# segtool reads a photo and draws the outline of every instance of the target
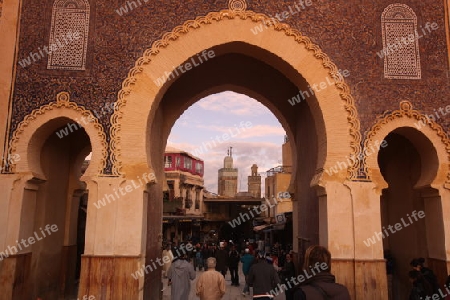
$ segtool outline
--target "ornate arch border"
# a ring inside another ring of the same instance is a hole
[[[128,76],[122,84],[122,89],[119,91],[114,113],[110,118],[112,125],[110,131],[111,139],[110,144],[112,168],[113,175],[122,175],[121,151],[120,144],[121,120],[123,116],[123,109],[127,103],[127,97],[131,92],[137,80],[137,75],[143,72],[144,66],[150,64],[153,58],[159,54],[173,42],[192,31],[221,21],[225,19],[231,20],[237,18],[243,20],[250,20],[255,23],[260,23],[267,28],[272,30],[284,32],[286,36],[291,37],[299,44],[303,44],[307,50],[313,52],[313,56],[318,60],[321,60],[323,67],[329,70],[329,75],[335,78],[336,84],[335,85],[339,91],[340,96],[344,103],[345,110],[348,112],[347,119],[350,129],[351,143],[350,141],[351,153],[355,158],[361,150],[361,143],[360,122],[358,116],[357,109],[349,87],[345,82],[337,67],[324,52],[307,37],[299,31],[264,14],[251,11],[226,9],[219,12],[211,12],[204,16],[197,17],[195,20],[188,20],[182,25],[175,27],[171,32],[165,33],[161,39],[153,43],[152,47],[146,50],[141,58],[136,61],[135,65],[129,72]],[[347,178],[351,180],[357,180],[359,162],[357,160],[355,164],[348,169]]]
[[[102,174],[107,162],[108,152],[108,145],[105,132],[98,120],[91,112],[82,106],[78,106],[75,102],[70,102],[70,94],[67,92],[60,92],[56,98],[56,102],[51,102],[34,110],[19,123],[11,138],[9,145],[9,155],[15,154],[28,153],[28,143],[38,128],[45,124],[52,119],[46,117],[50,111],[61,110],[58,117],[66,117],[73,120],[70,114],[64,114],[64,110],[68,110],[73,114],[75,113],[80,118],[84,118],[88,120],[88,124],[84,128],[90,139],[93,153],[91,163],[95,170],[96,175]],[[21,159],[16,165],[12,165],[10,172],[21,171],[29,169],[29,163],[26,156],[25,159]]]
[[[408,125],[422,133],[436,146],[436,142],[442,143],[441,152],[445,151],[447,158],[445,175],[446,177],[444,184],[445,188],[450,189],[450,140],[444,129],[437,123],[413,108],[412,104],[408,101],[400,101],[400,109],[391,112],[387,112],[383,115],[378,117],[377,121],[367,133],[364,142],[364,149],[369,149],[370,145],[373,145],[377,138],[385,138],[380,136],[382,130],[387,128],[390,133],[397,128],[400,127],[392,123],[396,121],[403,120],[402,126]],[[364,170],[367,175],[367,179],[371,180],[373,179],[384,187],[387,185],[383,179],[376,160],[378,156],[378,151],[369,157],[364,156],[363,161],[363,166]],[[374,174],[372,170],[377,170],[375,171],[380,174]],[[417,128],[416,124],[420,124],[421,128]],[[430,134],[435,134],[435,137],[431,137]],[[425,127],[425,131],[421,129]]]

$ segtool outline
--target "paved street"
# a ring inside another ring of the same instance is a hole
[[[225,277],[226,283],[226,293],[222,300],[252,299],[251,294],[244,297],[242,294],[242,292],[245,283],[244,276],[242,272],[242,263],[239,266],[239,273],[240,285],[239,287],[231,286],[231,279],[229,271]],[[195,287],[196,281],[203,271],[197,271],[196,279],[192,281],[190,298],[187,300],[195,300],[199,299],[195,294]],[[170,300],[170,287],[167,286],[167,279],[163,279],[164,292],[163,293],[163,300]],[[284,293],[275,298],[277,300],[285,300]],[[250,293],[252,290],[250,287]]]

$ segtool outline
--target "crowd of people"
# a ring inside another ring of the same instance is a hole
[[[293,262],[292,250],[285,249],[278,242],[268,248],[267,241],[237,245],[232,242],[221,241],[218,245],[214,244],[193,245],[190,241],[182,247],[172,247],[168,243],[163,250],[163,256],[173,257],[173,261],[167,260],[163,268],[163,275],[168,278],[172,291],[171,300],[184,300],[189,299],[191,282],[196,276],[196,270],[203,271],[196,283],[196,295],[202,300],[210,300],[221,299],[225,294],[225,277],[229,270],[232,286],[240,287],[239,272],[239,263],[242,263],[242,272],[245,277],[245,284],[242,290],[243,297],[250,296],[250,288],[253,288],[253,299],[268,300],[283,292],[286,300],[321,299],[335,299],[346,300],[350,298],[347,288],[335,282],[335,278],[331,273],[331,254],[326,248],[319,246],[312,246],[306,250],[302,271],[298,272]],[[417,258],[410,261],[411,269],[408,274],[412,285],[409,300],[434,299],[433,295],[442,295],[437,278],[433,271],[425,266],[425,258]],[[386,265],[388,276],[392,274],[395,267],[395,261],[390,255],[385,253]],[[450,300],[450,292],[440,299]],[[445,286],[450,290],[450,275]]]
[[[319,246],[312,246],[307,250],[305,255],[304,270],[298,273],[293,262],[292,251],[284,248],[278,243],[268,247],[267,241],[260,241],[256,243],[247,242],[242,245],[236,245],[231,241],[222,241],[217,245],[213,244],[193,245],[190,241],[182,248],[187,250],[180,253],[178,247],[171,248],[170,245],[166,246],[163,255],[172,255],[176,252],[180,254],[173,261],[164,266],[163,273],[169,280],[172,289],[171,300],[184,300],[189,299],[191,280],[195,279],[197,269],[204,272],[199,276],[196,285],[196,295],[202,300],[221,299],[225,293],[225,277],[229,270],[231,279],[231,286],[240,287],[238,267],[242,262],[242,272],[245,277],[245,284],[241,293],[245,297],[250,295],[250,288],[253,288],[253,299],[264,300],[273,299],[275,295],[284,293],[287,300],[320,299],[326,295],[328,299],[350,300],[349,291],[342,285],[336,283],[335,278],[331,273],[331,254],[326,248]]]

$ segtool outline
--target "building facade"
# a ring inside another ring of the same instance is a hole
[[[265,223],[271,226],[265,227],[265,239],[269,239],[271,243],[278,242],[283,245],[291,247],[295,241],[297,244],[297,240],[293,240],[292,216],[293,210],[294,195],[290,187],[291,181],[292,159],[290,149],[290,144],[287,136],[282,146],[282,161],[283,165],[272,168],[266,171],[265,186],[265,201],[271,204],[265,215]],[[296,249],[301,249],[301,247],[296,247]]]
[[[302,1],[232,0],[169,2],[164,1],[48,0],[4,0],[0,6],[0,153],[2,159],[0,187],[0,269],[1,299],[58,299],[73,290],[77,252],[79,196],[88,192],[84,253],[82,257],[78,296],[92,295],[101,299],[159,299],[161,279],[159,270],[136,279],[129,274],[159,258],[162,238],[163,202],[161,198],[165,185],[163,155],[171,128],[182,112],[205,95],[230,90],[247,94],[267,106],[279,120],[289,137],[293,159],[289,192],[293,195],[293,238],[327,246],[333,256],[332,267],[338,282],[347,286],[353,299],[388,299],[388,286],[383,250],[389,250],[396,259],[395,290],[398,299],[404,299],[410,287],[407,275],[410,259],[424,256],[442,284],[450,270],[450,179],[449,26],[449,0],[369,1]],[[85,173],[81,175],[81,164],[91,151],[93,159]]]
[[[200,222],[203,218],[203,196],[204,182],[203,178],[204,172],[204,161],[184,151],[168,147],[165,152],[164,157],[164,166],[166,185],[163,195],[163,240],[177,244],[192,238],[199,240],[200,236]]]

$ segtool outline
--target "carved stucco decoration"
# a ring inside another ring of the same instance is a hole
[[[448,162],[450,163],[450,140],[444,129],[437,123],[418,111],[413,109],[412,104],[408,101],[400,101],[400,109],[391,112],[387,112],[381,116],[379,116],[377,121],[373,127],[366,133],[366,137],[364,143],[364,148],[368,149],[373,142],[374,137],[382,127],[394,120],[404,117],[414,119],[418,123],[420,122],[426,126],[430,127],[437,135],[445,146],[447,151]],[[368,166],[365,157],[363,161],[364,170],[367,175],[366,179],[370,180],[370,174]],[[445,185],[446,187],[450,187],[450,166],[449,164],[449,170],[447,174],[447,179]]]
[[[360,124],[355,103],[349,87],[345,82],[337,67],[324,52],[307,37],[297,30],[291,27],[287,24],[281,23],[264,14],[251,11],[223,10],[222,11],[209,13],[205,16],[198,17],[194,20],[188,20],[182,25],[176,27],[170,32],[164,34],[162,39],[154,42],[151,48],[146,50],[142,57],[137,60],[134,67],[130,70],[128,76],[122,84],[122,88],[119,92],[115,111],[111,118],[112,125],[110,130],[111,138],[110,144],[112,168],[112,175],[121,175],[122,164],[120,159],[121,153],[120,149],[119,132],[121,129],[122,108],[126,105],[126,98],[130,93],[133,85],[136,80],[135,76],[143,71],[143,66],[151,63],[153,57],[161,53],[163,49],[169,46],[171,42],[190,32],[201,27],[226,19],[232,19],[239,18],[243,20],[249,19],[256,23],[262,23],[275,30],[284,32],[288,36],[293,38],[297,43],[305,45],[305,48],[314,53],[315,58],[322,61],[322,65],[329,70],[329,74],[336,80],[336,86],[340,91],[340,95],[345,104],[345,108],[348,113],[348,122],[350,127],[349,134],[352,138],[351,145],[352,151],[349,155],[357,156],[357,153],[360,153],[362,140],[360,130]],[[354,165],[348,169],[348,180],[356,180],[358,176],[358,171],[359,161],[356,161]]]
[[[102,174],[107,162],[108,153],[107,149],[108,145],[105,132],[98,120],[89,110],[87,110],[82,106],[78,106],[77,103],[70,101],[70,94],[66,92],[60,92],[56,98],[56,102],[51,102],[34,110],[21,121],[14,132],[9,147],[9,154],[12,154],[16,152],[18,143],[21,138],[24,131],[27,127],[32,127],[35,120],[44,115],[49,111],[62,108],[65,108],[73,110],[82,117],[83,117],[91,123],[97,131],[98,137],[102,147],[101,152],[100,165],[97,171],[97,174]],[[8,172],[14,172],[14,166],[12,165],[12,168]]]
[[[246,0],[230,0],[228,6],[229,9],[233,11],[244,11],[247,9],[247,5]]]

